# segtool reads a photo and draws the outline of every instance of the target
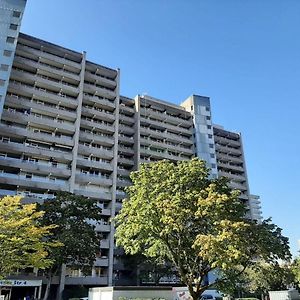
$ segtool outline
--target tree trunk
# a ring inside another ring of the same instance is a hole
[[[193,300],[199,300],[200,296],[202,294],[199,290],[199,292],[195,292],[193,288],[193,285],[188,285],[188,289],[191,296]]]
[[[48,300],[49,295],[50,291],[51,283],[52,279],[52,275],[50,272],[48,279],[47,278],[47,283],[45,293],[43,299],[44,300]]]
[[[66,266],[67,265],[63,264],[62,263],[61,268],[59,279],[59,285],[58,287],[56,296],[56,300],[61,300],[65,285],[66,270]]]

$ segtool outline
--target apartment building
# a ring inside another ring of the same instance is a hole
[[[83,276],[79,270],[66,269],[65,285],[81,285],[98,286],[130,284],[136,283],[129,269],[122,259],[122,249],[116,249],[114,243],[114,226],[108,221],[121,209],[122,201],[126,196],[124,188],[131,184],[129,173],[138,169],[140,164],[165,159],[175,161],[188,159],[197,156],[205,160],[210,168],[212,177],[226,175],[232,180],[232,186],[242,191],[241,198],[249,208],[249,217],[260,220],[261,216],[259,197],[250,194],[247,177],[241,138],[239,134],[235,134],[213,125],[210,101],[208,97],[193,95],[178,105],[148,96],[137,95],[134,99],[120,95],[120,71],[88,61],[85,52],[80,53],[19,32],[20,24],[25,5],[23,0],[3,0],[0,5],[1,27],[0,52],[0,195],[22,195],[27,202],[40,202],[45,199],[55,197],[56,191],[66,191],[97,200],[102,210],[102,220],[96,226],[96,230],[102,233],[103,239],[99,247],[99,254],[90,276]],[[57,277],[53,282],[58,284]]]

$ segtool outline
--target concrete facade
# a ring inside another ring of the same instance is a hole
[[[192,95],[180,105],[190,112],[193,118],[194,130],[195,156],[199,157],[206,161],[207,165],[211,170],[211,175],[214,179],[218,176],[215,145],[213,132],[212,119],[210,100],[208,97],[201,96],[197,95]]]
[[[20,29],[21,22],[26,4],[26,0],[1,0],[0,3],[0,62],[1,60],[0,69],[0,118],[2,113],[4,102],[5,97],[7,90],[9,79],[15,52],[18,37]]]

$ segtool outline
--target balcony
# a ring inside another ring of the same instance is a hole
[[[113,168],[111,163],[102,162],[98,161],[89,160],[82,158],[77,158],[77,166],[82,166],[92,168],[96,168],[102,170],[109,171],[113,171]]]
[[[92,94],[96,94],[99,96],[113,100],[116,98],[116,92],[112,91],[111,90],[104,87],[100,87],[93,84],[84,83],[84,88],[83,86],[84,92],[86,92]]]
[[[102,120],[107,122],[112,123],[114,122],[116,118],[113,112],[107,111],[104,110],[85,107],[83,105],[82,110],[82,114],[84,115],[92,118],[97,117]]]
[[[121,124],[120,122],[119,127],[119,133],[125,133],[129,135],[133,135],[135,132],[135,130],[133,126],[128,126],[124,124]]]
[[[102,239],[100,243],[100,248],[104,249],[108,249],[109,247],[110,241],[107,239]]]
[[[115,126],[112,124],[102,121],[103,122],[99,121],[98,122],[94,121],[90,121],[83,119],[82,118],[80,124],[83,126],[93,129],[97,129],[102,132],[111,133],[111,134],[115,132]]]
[[[194,153],[193,149],[187,148],[180,144],[176,145],[172,145],[171,142],[166,141],[166,143],[164,140],[160,141],[154,141],[149,138],[148,139],[144,138],[141,138],[140,141],[141,141],[141,145],[150,146],[155,146],[164,148],[172,151],[189,155],[193,155]]]
[[[218,167],[230,170],[239,171],[243,173],[244,172],[244,168],[243,167],[228,163],[217,162]]]
[[[219,170],[218,173],[219,176],[223,176],[228,178],[231,179],[238,181],[244,182],[246,181],[246,177],[243,175],[241,175],[233,174],[229,172],[225,172],[221,170]]]
[[[128,112],[126,113],[129,113],[127,114],[134,115],[135,111],[134,107],[127,106],[124,104],[120,103],[119,108],[120,114]]]
[[[150,108],[144,109],[146,108],[141,108],[140,111],[141,111],[141,115],[146,117],[150,116],[158,120],[159,121],[163,121],[176,125],[180,124],[184,127],[191,127],[193,124],[193,120],[190,113],[185,111],[180,113],[183,113],[190,117],[190,119],[186,119],[170,115],[170,114],[165,111],[166,112],[162,112],[156,111]]]
[[[117,187],[124,187],[132,185],[132,182],[129,180],[122,180],[118,179],[117,182]]]
[[[118,164],[129,165],[127,166],[132,166],[134,165],[134,161],[133,158],[131,159],[126,158],[122,157],[118,157]]]
[[[217,144],[219,142],[226,145],[232,145],[234,148],[234,146],[239,147],[241,146],[241,144],[239,140],[235,140],[227,138],[214,134],[214,139]]]
[[[80,81],[80,79],[79,75],[74,73],[55,66],[47,63],[28,58],[24,58],[18,55],[18,46],[17,48],[16,55],[14,59],[14,63],[17,63],[21,65],[25,68],[27,66],[42,70],[51,73],[74,80],[78,82]]]
[[[94,229],[98,232],[110,232],[111,226],[107,223],[108,224],[102,223],[96,225],[96,229]]]
[[[246,185],[241,184],[231,181],[229,185],[231,187],[238,190],[243,191],[247,191],[248,189]]]
[[[100,106],[102,108],[108,110],[113,110],[115,109],[115,105],[114,101],[112,101],[108,99],[101,97],[100,97],[96,95],[93,96],[88,94],[89,93],[84,93],[83,99],[83,103],[86,104],[92,105],[96,104]]]
[[[240,148],[236,149],[238,148],[229,147],[216,143],[215,145],[215,149],[218,150],[220,150],[222,152],[230,153],[238,155],[242,155],[242,152]]]
[[[115,89],[117,85],[116,81],[110,78],[96,73],[92,73],[91,71],[87,71],[86,69],[85,74],[85,76],[84,76],[87,80],[101,83],[101,85],[106,86],[106,87]]]
[[[129,177],[129,176],[132,171],[126,169],[120,168],[118,166],[117,173],[119,175],[125,176]]]
[[[146,127],[141,126],[140,129],[140,134],[143,135],[148,135],[155,138],[161,139],[165,139],[169,141],[174,142],[180,143],[188,145],[193,145],[192,135],[191,137],[189,137],[183,136],[179,134],[175,134],[168,132],[164,130],[162,131],[153,129]]]
[[[132,124],[136,123],[135,122],[134,116],[130,117],[129,117],[125,115],[120,113],[119,116],[120,121],[123,121],[123,123]]]
[[[28,97],[35,97],[43,101],[57,104],[61,104],[71,108],[76,109],[78,105],[77,99],[75,98],[69,97],[63,94],[49,90],[43,89],[44,88],[35,87],[31,85],[19,82],[14,81],[10,81],[8,88],[8,92],[20,94],[20,91],[27,93]]]
[[[239,163],[243,163],[243,159],[238,157],[222,153],[223,152],[216,152],[217,159],[219,159],[225,161]]]
[[[0,189],[0,197],[9,196],[14,196],[18,193],[14,190],[12,190]]]
[[[22,128],[15,126],[9,126],[1,124],[0,125],[0,132],[7,132],[5,133],[11,136],[24,138],[25,137],[30,138],[34,140],[38,140],[42,142],[55,143],[63,145],[70,146],[70,147],[74,145],[74,142],[72,138],[63,136],[59,137],[52,135],[54,134],[48,133],[50,134],[35,132],[28,128]]]
[[[52,61],[56,64],[58,63],[62,65],[67,65],[71,67],[75,68],[79,70],[81,69],[81,64],[79,61],[78,63],[74,61],[58,56],[54,55],[44,51],[38,50],[28,46],[22,45],[18,45],[18,50],[20,50],[24,51],[28,53],[31,53],[39,57],[44,58],[50,61]]]
[[[24,113],[18,112],[11,110],[3,110],[2,119],[8,121],[15,122],[15,120],[18,120],[18,123],[35,125],[41,128],[48,130],[50,128],[55,130],[58,129],[65,133],[73,134],[75,130],[75,125],[73,124],[69,124],[69,123],[62,120],[53,119],[53,117],[48,117],[48,116],[30,113]]]
[[[135,153],[132,147],[128,147],[121,144],[119,144],[118,147],[118,152],[131,155],[135,155],[133,154]]]
[[[240,194],[239,199],[249,201],[249,196],[245,194]]]
[[[112,179],[103,176],[97,175],[92,175],[80,173],[78,173],[75,175],[75,179],[76,183],[82,184],[83,183],[87,183],[95,184],[103,186],[112,186]]]
[[[179,155],[177,155],[169,154],[168,151],[164,150],[158,151],[149,149],[141,148],[140,153],[141,151],[141,155],[145,155],[145,154],[150,156],[153,158],[158,160],[163,159],[167,159],[175,161],[181,160],[185,160],[187,158],[182,157]]]
[[[67,191],[69,190],[69,186],[68,182],[61,182],[48,180],[48,181],[37,178],[28,179],[23,175],[14,174],[2,172],[1,174],[0,172],[0,183],[9,185],[13,185],[27,188],[26,187],[42,189],[50,190],[55,191]]]
[[[93,133],[89,130],[87,131],[82,131],[81,129],[80,134],[80,141],[85,142],[100,142],[98,143],[104,146],[108,146],[109,147],[114,145],[115,143],[115,141],[113,135],[109,136],[111,135],[106,136],[105,134],[99,134]]]
[[[116,202],[116,204],[115,208],[116,212],[119,212],[120,211],[122,207],[122,203],[118,202]]]
[[[7,152],[19,154],[28,153],[26,154],[36,155],[40,157],[58,159],[61,161],[68,162],[72,161],[72,153],[61,152],[53,149],[51,146],[50,149],[46,149],[37,147],[34,147],[27,143],[22,143],[6,142],[0,141],[0,151],[3,152]]]
[[[122,144],[126,144],[133,145],[134,143],[134,137],[132,136],[127,136],[123,134],[119,134],[118,137],[119,142],[124,143]]]
[[[84,155],[88,155],[92,154],[98,157],[100,157],[106,159],[111,159],[114,157],[113,153],[113,149],[109,150],[107,150],[101,147],[99,148],[97,147],[87,146],[80,144],[78,146],[78,153]],[[0,128],[1,130],[1,126]]]
[[[93,190],[89,190],[87,185],[87,188],[85,189],[75,189],[74,192],[75,194],[80,195],[94,199],[103,200],[111,200],[112,198],[112,197],[111,193],[107,192],[97,191]]]
[[[66,277],[65,280],[65,284],[68,285],[84,285],[101,286],[107,286],[108,284],[108,278],[107,276],[97,277],[90,276],[86,276],[84,277]]]
[[[77,97],[79,93],[79,87],[68,83],[64,81],[53,78],[48,76],[37,74],[32,74],[32,73],[20,70],[13,69],[11,74],[11,78],[16,79],[22,81],[28,81],[30,80],[35,83],[39,82],[39,86],[46,88],[52,89],[64,92],[72,95],[73,96]]]
[[[5,167],[9,167],[18,168],[24,171],[31,172],[33,172],[37,174],[47,174],[51,173],[52,175],[56,175],[60,177],[67,177],[67,178],[71,176],[71,170],[64,168],[54,167],[50,162],[46,165],[41,163],[37,163],[14,158],[6,157],[0,157],[0,165]]]
[[[20,108],[29,109],[34,109],[35,111],[36,112],[48,115],[55,117],[58,115],[63,118],[70,121],[75,121],[77,117],[76,112],[77,111],[72,111],[66,110],[63,107],[55,106],[55,104],[51,104],[37,100],[30,99],[19,96],[18,97],[12,96],[6,96],[5,101],[6,104],[12,106]]]
[[[107,208],[102,208],[101,213],[101,215],[106,216],[111,216],[111,209]]]
[[[18,195],[22,197],[22,203],[26,203],[24,204],[31,203],[38,203],[42,204],[46,199],[53,199],[54,197],[53,195],[45,193],[43,194],[39,193],[25,192],[17,192],[17,196]]]
[[[173,131],[178,132],[178,136],[180,134],[188,134],[192,135],[193,131],[192,133],[192,123],[190,127],[191,129],[189,129],[182,127],[173,125],[166,122],[166,121],[164,122],[152,119],[151,117],[151,119],[148,117],[141,117],[141,122],[155,126],[165,129],[168,129]],[[179,124],[181,123],[176,123]]]

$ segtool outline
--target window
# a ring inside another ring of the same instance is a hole
[[[210,149],[211,148],[214,148],[214,145],[213,144],[209,144]]]
[[[211,138],[213,137],[212,134],[208,134],[208,138],[212,139]]]
[[[0,86],[4,86],[5,82],[5,80],[0,79]]]
[[[18,26],[17,24],[10,24],[10,27],[9,28],[13,30],[17,30]]]
[[[211,168],[216,168],[216,164],[211,164]]]
[[[4,50],[3,53],[4,56],[9,57],[12,55],[12,51],[8,50]]]
[[[7,37],[6,42],[9,43],[14,43],[15,39],[14,37],[9,37],[11,36]]]
[[[191,107],[191,111],[193,111],[193,104]]]
[[[211,129],[212,126],[211,125],[207,125],[207,129]]]
[[[1,64],[0,66],[0,70],[3,71],[8,71],[9,66],[5,64]]]
[[[13,17],[19,18],[21,16],[21,12],[17,11],[13,11]]]
[[[206,120],[211,120],[211,117],[210,116],[206,116]]]
[[[210,154],[211,159],[212,158],[215,158],[215,155],[214,154]]]
[[[210,108],[209,107],[205,107],[206,111],[210,111]]]

